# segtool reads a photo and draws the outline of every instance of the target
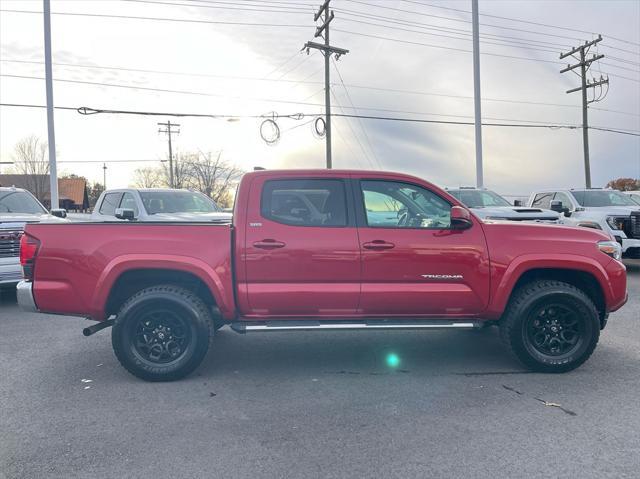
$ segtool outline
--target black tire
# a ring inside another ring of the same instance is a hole
[[[144,289],[135,294],[124,303],[117,315],[112,330],[112,345],[116,356],[124,368],[132,374],[147,381],[171,381],[185,377],[198,367],[207,353],[210,338],[213,334],[213,322],[208,308],[200,298],[190,291],[180,287],[171,285],[160,285]]]
[[[600,323],[597,309],[589,297],[581,290],[572,285],[560,281],[550,280],[540,280],[526,284],[515,291],[500,322],[500,333],[502,341],[512,354],[531,370],[547,373],[560,373],[572,370],[584,363],[591,355],[598,343],[600,331]]]

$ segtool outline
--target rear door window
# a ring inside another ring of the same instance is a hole
[[[298,226],[335,227],[347,226],[347,208],[344,181],[335,179],[293,179],[291,180],[276,180],[264,182],[261,200],[261,215],[266,218],[279,223]]]

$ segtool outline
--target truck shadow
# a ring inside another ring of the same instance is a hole
[[[502,346],[495,327],[480,331],[467,332],[453,331],[415,331],[363,332],[253,333],[242,336],[225,329],[213,340],[210,352],[198,371],[204,376],[226,375],[228,371],[239,374],[302,376],[334,374],[364,375],[413,374],[442,375],[471,373],[481,371],[499,371],[507,373],[526,373],[522,366],[509,356]]]

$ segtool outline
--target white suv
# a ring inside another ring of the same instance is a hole
[[[549,190],[533,192],[526,204],[533,207],[548,208],[563,213],[562,223],[566,225],[572,225],[599,229],[604,231],[621,244],[624,257],[640,258],[640,205],[636,204],[630,197],[617,190],[607,189],[573,189],[569,190]]]

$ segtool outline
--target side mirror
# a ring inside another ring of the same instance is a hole
[[[562,201],[558,200],[555,200],[551,201],[550,209],[555,212],[562,214],[566,217],[570,217],[572,213],[571,214],[571,210],[567,207],[564,207]]]
[[[135,214],[133,209],[127,208],[116,208],[115,213],[115,217],[119,219],[127,220],[131,221],[135,219]]]
[[[550,209],[555,212],[559,213],[563,213],[564,211],[562,201],[558,200],[552,200],[550,204]]]
[[[66,218],[67,216],[67,212],[65,209],[59,208],[55,208],[57,209],[53,209],[50,211],[51,215],[60,218]]]
[[[470,212],[466,209],[462,207],[458,206],[453,206],[450,211],[451,227],[454,230],[465,230],[473,226],[473,223]]]
[[[516,199],[515,201],[514,199],[513,205],[516,207],[521,207],[522,205],[522,201],[518,199]]]

